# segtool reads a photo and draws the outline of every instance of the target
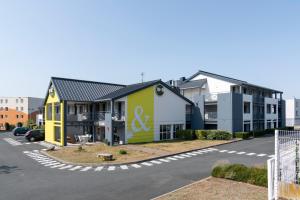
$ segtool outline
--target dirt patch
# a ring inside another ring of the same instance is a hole
[[[265,200],[268,198],[267,193],[268,193],[267,188],[261,187],[256,186],[244,183],[237,182],[224,179],[213,178],[209,178],[202,181],[197,182],[191,185],[173,192],[161,197],[154,199],[157,200],[218,200],[222,199],[231,200]]]

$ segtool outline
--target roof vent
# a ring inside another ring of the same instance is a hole
[[[182,77],[181,76],[180,81],[185,81],[186,79],[186,77]]]

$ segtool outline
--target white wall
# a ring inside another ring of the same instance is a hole
[[[218,79],[203,75],[200,74],[191,80],[207,79],[207,86],[204,93],[206,94],[209,93],[227,93],[231,91],[231,86],[236,85],[225,81],[223,81]]]
[[[161,96],[156,95],[156,92],[154,95],[154,125],[155,137],[155,141],[159,141],[160,139],[160,125],[164,125],[164,124],[168,125],[179,124],[183,124],[185,128],[186,118],[186,106],[188,103],[183,99],[166,88],[164,88],[164,94]]]
[[[290,100],[286,100],[286,126],[291,126],[300,125],[300,99],[288,99]]]

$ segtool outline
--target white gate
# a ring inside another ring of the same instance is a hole
[[[268,160],[269,180],[269,199],[278,199],[279,197],[283,197],[289,199],[300,199],[300,159],[300,131],[281,131],[275,130],[275,160]]]

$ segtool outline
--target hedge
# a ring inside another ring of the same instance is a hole
[[[225,165],[221,165],[216,167],[212,170],[212,176],[218,178],[223,178],[236,181],[247,183],[259,186],[267,187],[268,183],[267,176],[267,170],[266,168],[248,167],[244,165],[240,164],[229,164]]]
[[[176,134],[177,139],[192,140],[196,139],[195,134],[196,133],[192,130],[179,130],[181,131],[177,131]]]
[[[234,134],[235,138],[247,139],[251,138],[249,137],[252,136],[252,134],[248,132],[237,132],[235,133]]]
[[[232,139],[232,134],[230,132],[218,130],[196,130],[195,132],[195,136],[197,139],[204,140],[228,140]]]

